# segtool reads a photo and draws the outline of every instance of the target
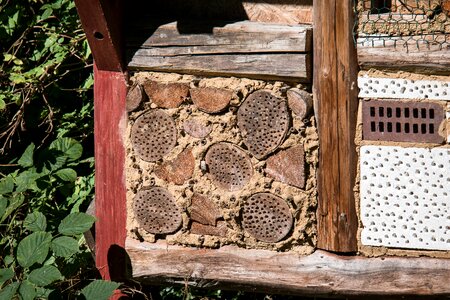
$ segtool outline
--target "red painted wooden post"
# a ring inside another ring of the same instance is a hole
[[[123,134],[126,124],[126,116],[125,103],[127,88],[126,76],[120,72],[104,71],[94,67],[94,108],[95,158],[96,173],[95,177],[96,215],[97,219],[96,226],[96,265],[104,279],[122,278],[124,274],[125,262],[122,256],[126,237],[126,194],[124,169],[125,153],[123,142]],[[114,255],[118,256],[111,260]],[[109,265],[114,262],[114,266]]]

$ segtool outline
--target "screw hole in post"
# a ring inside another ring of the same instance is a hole
[[[94,38],[98,40],[102,40],[104,38],[103,34],[97,31],[95,31],[94,34]]]

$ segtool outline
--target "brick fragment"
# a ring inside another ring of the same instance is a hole
[[[186,120],[183,124],[183,128],[186,133],[195,138],[199,138],[202,139],[206,137],[211,133],[212,129],[211,125],[206,125],[201,121],[197,119],[188,119],[190,120]]]
[[[149,81],[144,84],[144,89],[151,101],[159,107],[164,108],[176,108],[188,97],[189,93],[189,88],[188,84],[182,83],[160,83],[153,81]]]
[[[201,110],[208,113],[216,113],[221,111],[225,109],[229,104],[231,100],[232,96],[232,91],[225,89],[216,88],[208,87],[203,88],[199,88],[191,89],[190,93],[192,100],[197,107]]]
[[[194,234],[203,235],[211,235],[215,236],[226,237],[228,230],[227,226],[225,221],[218,221],[216,226],[206,225],[196,222],[192,222],[190,232]]]
[[[175,158],[175,159],[171,161],[167,161],[163,162],[160,166],[156,168],[155,173],[156,176],[168,182],[171,182],[177,185],[181,185],[187,180],[192,177],[194,169],[195,163],[195,159],[192,153],[192,148],[188,147]]]
[[[293,88],[287,91],[288,105],[291,110],[295,113],[295,115],[301,119],[305,119],[309,115],[312,110],[313,106],[313,100],[311,94],[303,90],[297,88]]]
[[[195,221],[202,224],[215,226],[217,219],[222,217],[217,207],[211,200],[204,196],[198,193],[194,193],[191,199],[191,204],[189,208],[189,212],[191,220]]]
[[[304,188],[305,184],[304,156],[303,145],[298,145],[285,150],[283,150],[268,159],[266,165],[266,174],[271,177],[278,181],[300,188]]]

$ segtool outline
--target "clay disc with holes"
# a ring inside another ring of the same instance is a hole
[[[174,120],[161,110],[154,110],[144,114],[137,119],[132,128],[131,137],[134,150],[139,157],[143,160],[153,162],[162,158],[174,148],[176,144],[176,137],[177,133]]]
[[[282,142],[288,130],[289,124],[289,116],[286,101],[275,96],[268,91],[261,90],[255,92],[248,96],[244,102],[240,107],[237,114],[238,126],[242,133],[245,145],[248,147],[249,152],[259,159],[263,158],[277,149]]]
[[[133,204],[134,213],[139,224],[143,229],[153,234],[167,234],[172,233],[180,227],[182,220],[181,213],[175,202],[174,198],[165,188],[157,187],[152,188],[138,191],[138,192],[134,198],[134,206]]]
[[[216,186],[224,190],[231,191],[236,191],[242,189],[250,180],[253,174],[252,164],[248,155],[238,147],[230,143],[220,142],[211,146],[206,153],[205,160],[209,168],[209,177]]]
[[[283,239],[289,232],[293,223],[293,218],[288,206],[285,201],[281,198],[269,193],[257,193],[246,200],[243,207],[242,222],[243,229],[258,240],[265,242],[277,242]]]

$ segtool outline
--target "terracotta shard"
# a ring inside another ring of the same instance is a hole
[[[153,81],[149,81],[144,84],[144,88],[146,93],[152,102],[153,103],[162,108],[176,108],[188,97],[189,93],[189,85],[184,83],[160,83]]]
[[[291,110],[301,119],[305,119],[311,113],[313,106],[313,100],[311,94],[303,90],[297,88],[293,88],[287,91],[288,104]]]
[[[176,139],[177,133],[174,120],[168,115],[161,110],[152,110],[140,116],[133,125],[131,132],[131,139],[134,150],[141,159],[146,161],[153,162],[162,158],[172,150],[176,144]]]
[[[244,102],[240,107],[237,115],[238,125],[243,137],[245,145],[248,147],[248,151],[258,159],[262,159],[277,149],[284,139],[288,130],[290,121],[286,101],[275,96],[269,91],[260,90],[255,92],[248,96]]]
[[[278,181],[300,188],[304,188],[305,184],[304,155],[303,145],[298,145],[285,150],[281,151],[275,155],[271,156],[267,161],[266,166],[266,174],[271,177]]]
[[[230,143],[222,142],[212,145],[207,152],[205,158],[206,163],[209,169],[209,177],[214,184],[221,189],[228,191],[236,191],[242,189],[250,180],[253,174],[253,170],[251,161],[248,155],[238,147]]]
[[[219,211],[214,203],[203,195],[196,193],[194,193],[191,199],[191,204],[189,210],[191,220],[195,221],[202,224],[215,226],[217,219],[222,217]]]
[[[194,104],[201,110],[208,113],[215,113],[219,112],[223,110],[228,106],[233,94],[231,90],[208,87],[203,88],[199,88],[191,89],[190,92],[191,98]]]
[[[209,125],[205,125],[202,121],[195,119],[188,119],[190,120],[186,120],[183,124],[183,128],[186,133],[195,138],[199,138],[202,139],[206,137],[211,133],[212,129],[213,128]]]
[[[225,221],[218,221],[216,226],[206,225],[196,222],[192,222],[192,223],[190,231],[192,234],[205,235],[210,235],[215,236],[226,237],[228,230],[227,226]]]
[[[278,242],[287,236],[293,224],[293,218],[288,206],[285,201],[281,198],[269,193],[257,193],[246,200],[243,207],[242,220],[242,225],[245,231],[246,231],[256,239],[265,242]]]
[[[153,234],[167,234],[175,232],[180,227],[182,220],[180,209],[177,206],[173,197],[167,189],[160,187],[152,187],[154,188],[139,190],[134,199],[133,207],[135,216],[140,226],[145,230]]]
[[[143,89],[141,85],[135,84],[129,90],[127,94],[126,101],[126,108],[127,112],[131,112],[137,109],[144,100],[146,96]]]
[[[179,154],[174,160],[170,161],[165,161],[159,166],[155,169],[155,175],[160,178],[168,182],[171,182],[177,185],[181,185],[187,180],[191,178],[194,172],[195,160],[191,147],[188,147]]]

